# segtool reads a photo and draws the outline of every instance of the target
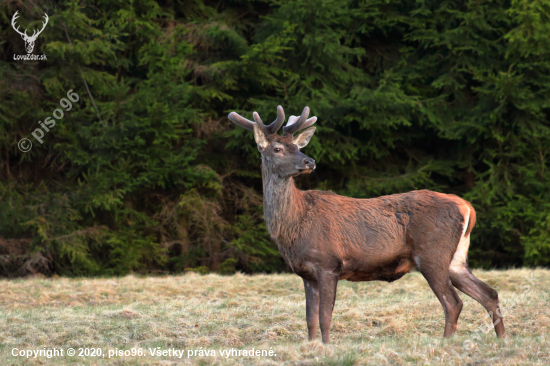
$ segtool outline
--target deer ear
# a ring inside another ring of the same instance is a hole
[[[266,148],[269,144],[265,135],[265,134],[259,126],[255,123],[253,126],[254,136],[256,142],[260,150],[262,150]]]
[[[316,127],[312,127],[303,131],[302,133],[295,137],[293,137],[292,143],[298,146],[300,149],[304,147],[308,144],[316,129]]]

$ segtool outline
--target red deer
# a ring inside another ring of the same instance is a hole
[[[323,342],[329,342],[329,334],[338,281],[345,279],[349,281],[395,281],[416,267],[421,272],[443,307],[445,318],[444,338],[454,334],[463,304],[454,288],[454,286],[483,305],[491,316],[497,336],[506,337],[497,292],[472,274],[468,266],[467,257],[471,232],[475,224],[476,214],[471,204],[457,196],[422,190],[367,199],[356,199],[318,190],[301,191],[295,187],[294,176],[313,172],[316,161],[299,151],[306,146],[315,132],[316,127],[307,128],[316,123],[316,116],[308,119],[309,108],[305,107],[300,117],[290,116],[281,136],[277,133],[285,119],[283,108],[278,106],[276,120],[270,125],[264,125],[258,114],[253,112],[255,123],[233,112],[228,115],[232,122],[253,132],[262,161],[262,173],[264,197],[264,216],[269,233],[275,241],[282,256],[293,271],[303,279],[306,298],[306,316],[309,340],[316,339],[317,323],[320,324]],[[303,129],[297,137],[293,134]]]

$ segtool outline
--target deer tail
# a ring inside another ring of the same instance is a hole
[[[475,225],[476,221],[476,212],[472,205],[468,202],[467,203],[469,210],[469,214],[468,227],[464,235],[466,237],[468,237],[473,229]]]

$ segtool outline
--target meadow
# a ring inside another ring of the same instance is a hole
[[[305,302],[302,280],[293,274],[220,276],[216,274],[201,275],[194,273],[175,276],[129,276],[114,278],[32,278],[0,281],[0,365],[349,365],[550,365],[550,309],[548,305],[550,292],[550,269],[513,269],[508,270],[474,271],[475,275],[496,289],[505,308],[505,324],[509,337],[505,342],[496,338],[486,312],[478,303],[459,292],[464,304],[456,335],[450,339],[443,339],[444,316],[441,306],[420,273],[414,272],[393,283],[377,282],[355,283],[340,281],[331,331],[331,344],[325,345],[319,341],[308,342],[305,318]],[[28,358],[11,354],[23,350],[55,349],[64,349],[64,356]],[[78,356],[79,348],[100,349],[103,356]],[[183,351],[182,356],[158,355],[172,350]],[[264,356],[249,356],[251,350],[264,351]],[[69,346],[77,352],[75,356],[65,355]],[[123,356],[125,352],[141,353],[135,356]],[[265,356],[266,351],[272,351],[272,356]]]

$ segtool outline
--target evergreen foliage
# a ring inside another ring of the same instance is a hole
[[[442,0],[271,0],[243,1],[62,0],[6,3],[0,15],[0,276],[14,276],[36,273],[71,275],[119,275],[131,272],[175,272],[206,267],[219,273],[280,271],[285,268],[274,244],[270,242],[262,216],[260,162],[252,134],[228,122],[227,114],[234,110],[250,118],[254,109],[267,121],[275,117],[276,105],[283,105],[287,114],[298,114],[306,104],[319,119],[317,133],[305,152],[319,162],[315,174],[297,180],[302,189],[325,189],[360,199],[424,188],[458,195],[472,202],[478,214],[469,257],[471,267],[496,267],[550,264],[550,43],[550,0]],[[37,40],[34,54],[47,54],[47,61],[14,61],[13,54],[26,54],[21,37],[11,28],[11,16],[18,10],[21,29],[39,29],[45,11],[50,21]],[[71,88],[80,98],[44,137],[41,145],[30,135],[56,108]],[[16,143],[25,136],[34,143],[31,152],[21,153]]]

